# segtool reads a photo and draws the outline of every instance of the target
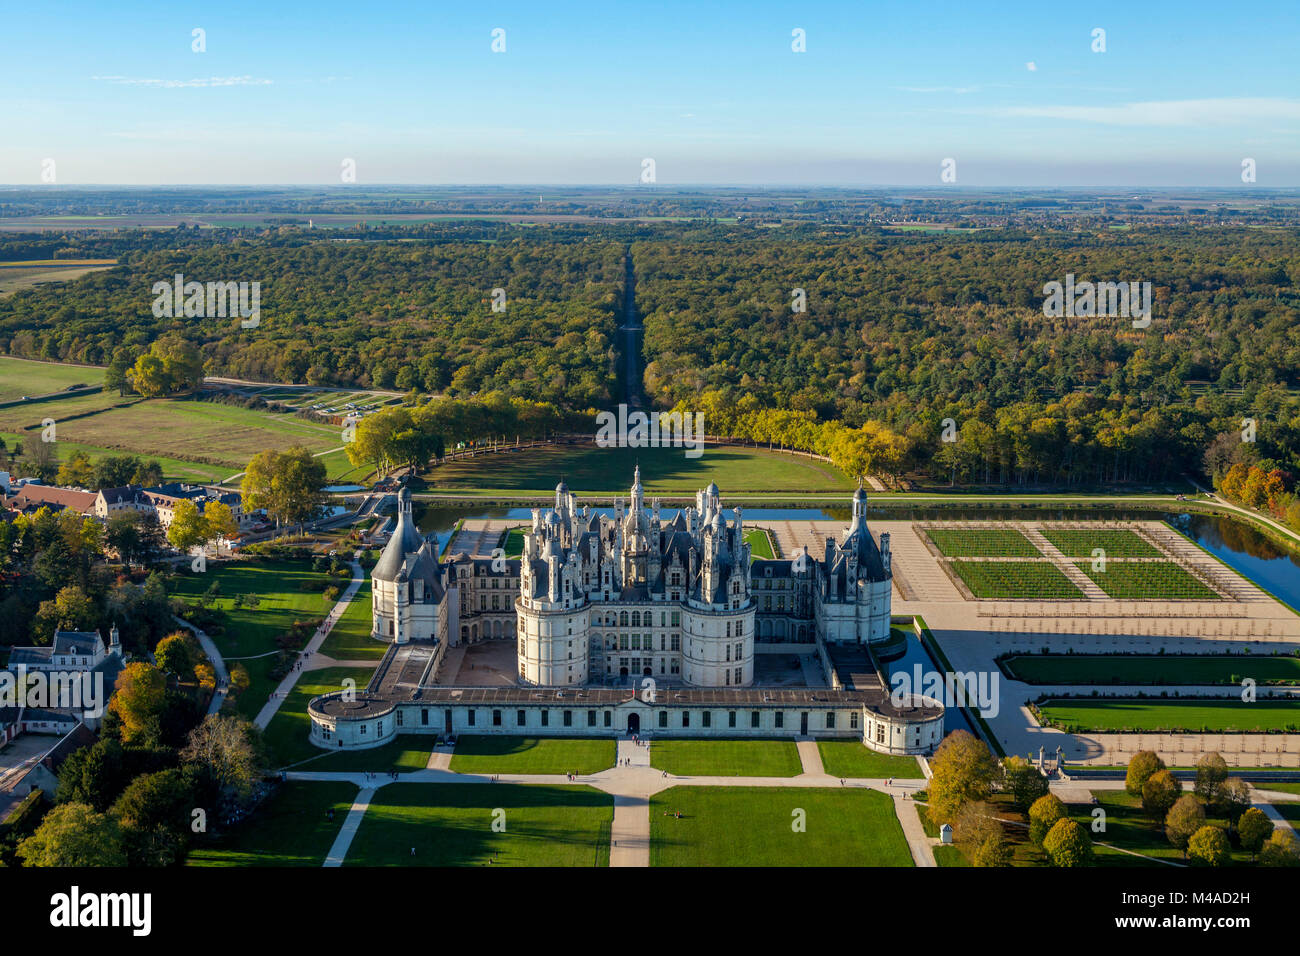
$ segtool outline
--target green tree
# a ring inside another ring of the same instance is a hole
[[[1229,840],[1224,830],[1216,826],[1203,825],[1190,838],[1187,845],[1187,857],[1197,864],[1217,867],[1226,865],[1230,862],[1231,856]]]
[[[209,538],[207,524],[194,501],[187,499],[181,499],[175,503],[171,521],[167,529],[167,540],[177,550],[187,552],[205,543]]]
[[[155,650],[155,662],[160,669],[177,676],[180,680],[186,680],[193,676],[194,667],[198,659],[194,645],[194,640],[188,633],[178,631],[169,635],[159,642]]]
[[[59,485],[68,487],[87,488],[94,487],[94,469],[90,457],[86,452],[78,450],[61,463],[58,470],[56,479]]]
[[[1291,829],[1277,828],[1266,840],[1259,854],[1260,865],[1272,867],[1293,867],[1300,866],[1300,841]]]
[[[135,662],[127,664],[117,679],[115,692],[109,703],[109,710],[121,720],[123,740],[129,743],[157,740],[161,732],[161,721],[167,706],[166,693],[166,678],[163,671],[147,663]]]
[[[232,794],[240,798],[247,797],[262,774],[264,759],[260,735],[255,726],[243,718],[210,714],[200,725],[192,730],[181,756],[185,762],[197,768],[219,793]]]
[[[1166,835],[1171,844],[1183,852],[1185,859],[1188,849],[1189,839],[1205,825],[1205,813],[1201,801],[1196,795],[1187,794],[1178,798],[1167,813],[1165,821]]]
[[[1145,783],[1154,773],[1165,769],[1165,764],[1154,751],[1141,751],[1133,755],[1129,762],[1126,777],[1126,791],[1131,795],[1139,798],[1142,794]]]
[[[1228,777],[1228,769],[1225,759],[1217,752],[1209,752],[1200,757],[1197,764],[1194,792],[1208,806],[1219,806],[1221,799],[1221,789]]]
[[[1026,810],[1036,801],[1047,793],[1049,788],[1047,780],[1034,764],[1018,756],[1009,756],[1002,761],[1004,772],[1003,789],[1011,794],[1017,806]]]
[[[951,823],[966,802],[987,800],[999,775],[999,767],[986,745],[964,730],[958,730],[951,733],[944,739],[930,761],[932,776],[928,790],[929,798],[928,816],[935,824]]]
[[[1242,848],[1250,852],[1253,861],[1266,842],[1272,835],[1275,829],[1274,823],[1259,809],[1252,807],[1242,814],[1237,823],[1237,831]]]
[[[269,451],[260,452],[251,458],[241,483],[242,502],[245,513],[262,509],[281,522],[300,525],[313,516],[324,500],[322,492],[326,482],[326,469],[324,463],[301,446],[294,446],[285,452]]]
[[[1055,823],[1043,841],[1043,848],[1054,865],[1058,867],[1076,867],[1088,865],[1092,859],[1092,843],[1086,831],[1077,823],[1068,819],[1061,819]]]
[[[1159,770],[1148,777],[1142,788],[1142,806],[1149,815],[1158,820],[1165,817],[1181,793],[1182,785],[1168,769]]]
[[[1030,807],[1028,813],[1030,822],[1029,833],[1030,839],[1035,845],[1042,846],[1044,839],[1058,821],[1066,818],[1067,814],[1064,803],[1057,797],[1049,793],[1037,799]]]
[[[17,855],[28,867],[116,867],[126,865],[127,861],[120,829],[113,819],[83,803],[65,803],[52,809],[34,833],[19,845]]]

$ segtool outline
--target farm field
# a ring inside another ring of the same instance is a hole
[[[1090,698],[1077,700],[1052,699],[1038,705],[1044,721],[1068,732],[1122,733],[1129,732],[1175,732],[1246,733],[1276,731],[1300,732],[1300,701],[1259,699],[1251,704],[1236,698],[1208,700],[1197,699],[1137,698],[1100,699]]]
[[[750,776],[791,777],[802,773],[802,767],[796,744],[791,740],[668,739],[652,741],[650,754],[652,767],[679,776]]]
[[[254,866],[321,866],[359,790],[355,785],[344,782],[308,782],[291,781],[282,784],[253,814],[211,844],[192,849],[185,865],[208,867]],[[333,808],[335,815],[332,821],[327,818],[327,811]]]
[[[830,463],[798,456],[738,446],[706,446],[700,458],[686,458],[682,448],[602,449],[594,445],[542,446],[461,459],[442,464],[423,475],[431,490],[475,494],[506,490],[551,494],[561,476],[577,494],[625,494],[630,486],[635,466],[639,464],[646,494],[692,494],[714,481],[725,496],[745,492],[850,492],[855,485]]]
[[[378,789],[362,821],[343,864],[349,866],[463,866],[480,865],[570,867],[608,866],[614,798],[590,787],[495,784],[419,784],[395,783]],[[492,826],[496,820],[504,820],[504,830]]]
[[[198,600],[217,582],[221,596],[207,606],[219,613],[223,633],[209,633],[228,665],[238,660],[249,672],[251,685],[236,698],[235,705],[239,713],[252,718],[266,702],[276,682],[269,676],[278,648],[275,637],[286,632],[295,621],[320,620],[335,603],[327,602],[320,590],[302,590],[302,584],[324,580],[326,576],[311,570],[310,561],[284,561],[212,563],[204,574],[180,574],[168,580],[168,593],[189,600]],[[258,606],[235,608],[235,598],[255,594],[259,599]]]
[[[1096,570],[1090,561],[1074,563],[1111,598],[1122,600],[1136,599],[1213,601],[1223,599],[1220,595],[1176,563],[1168,561],[1117,561],[1107,560],[1104,565],[1105,570]]]
[[[1126,557],[1158,558],[1162,556],[1160,551],[1134,531],[1121,529],[1058,529],[1044,528],[1039,532],[1066,557],[1091,557],[1095,549],[1102,548],[1107,558]]]
[[[652,866],[884,866],[907,867],[914,865],[891,798],[879,791],[864,789],[702,787],[676,786],[650,797],[650,861]],[[792,826],[796,810],[803,811],[806,831],[797,833]]]
[[[521,774],[562,774],[566,773],[591,774],[614,766],[617,743],[611,738],[564,738],[481,735],[462,735],[457,738],[449,768],[454,772],[472,774],[512,773]]]
[[[984,529],[962,528],[930,528],[922,529],[944,557],[1019,557],[1042,558],[1041,552],[1019,531],[1013,529],[991,528]]]
[[[1124,654],[1094,655],[1072,654],[1033,655],[1025,654],[1004,659],[1003,663],[1014,679],[1033,684],[1096,684],[1119,683],[1155,684],[1238,684],[1247,676],[1262,684],[1300,684],[1300,658],[1289,656],[1235,655],[1130,655]]]
[[[263,736],[274,762],[280,767],[295,764],[326,752],[309,741],[310,724],[307,709],[310,700],[323,694],[341,690],[346,679],[354,680],[358,693],[366,686],[373,672],[373,668],[334,667],[304,672],[299,677],[293,689],[283,701],[264,731]]]
[[[816,741],[825,772],[835,777],[856,778],[921,778],[923,774],[916,758],[909,756],[885,754],[871,750],[858,740],[829,739]]]
[[[229,474],[242,469],[255,451],[301,445],[318,454],[342,446],[340,432],[332,426],[310,422],[289,414],[254,410],[213,402],[178,399],[146,399],[102,391],[38,403],[0,408],[0,432],[26,442],[38,439],[43,418],[56,420],[60,457],[66,457],[72,445],[213,466]],[[326,461],[332,479],[354,470],[343,452]],[[5,377],[4,390],[36,395],[25,380],[14,381]]]
[[[13,261],[0,263],[0,297],[5,295],[41,284],[69,281],[91,273],[109,269],[117,264],[117,259],[51,259],[42,260]]]
[[[1081,592],[1056,566],[1047,561],[988,561],[954,560],[948,563],[977,599],[1017,599],[1068,600],[1082,598]]]

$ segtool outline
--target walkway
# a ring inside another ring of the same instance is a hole
[[[209,716],[219,713],[223,706],[229,690],[229,677],[225,663],[216,645],[206,633],[174,614],[173,619],[180,625],[193,633],[213,666],[216,686],[207,712]]]
[[[341,866],[362,819],[375,792],[374,787],[360,790],[324,862],[323,867],[337,867]]]
[[[294,667],[280,683],[255,718],[254,723],[260,729],[266,728],[302,673],[311,668],[307,667],[349,605],[364,581],[364,572],[358,560],[361,553],[359,549],[354,553],[351,564],[352,577],[345,591],[303,651],[302,656],[307,659],[302,668]],[[376,662],[366,661],[367,666]]]

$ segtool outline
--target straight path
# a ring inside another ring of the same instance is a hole
[[[282,680],[255,718],[254,723],[259,729],[265,729],[288,694],[294,687],[300,675],[308,669],[307,665],[327,638],[335,625],[345,612],[364,581],[364,572],[358,560],[361,553],[358,549],[351,560],[352,577],[346,589],[302,652],[303,668],[294,667]]]
[[[824,776],[825,772],[820,752],[816,742],[813,738],[802,737],[796,739],[797,748],[804,774]]]
[[[934,840],[926,835],[920,819],[916,803],[909,799],[904,799],[903,793],[894,793],[893,797],[896,815],[900,822],[914,862],[917,867],[937,867],[933,852]]]
[[[376,788],[365,788],[360,790],[323,864],[324,867],[341,867],[351,843],[374,795]]]
[[[649,844],[650,840],[649,801],[647,796],[615,794],[611,834],[610,867],[648,867],[650,863]]]

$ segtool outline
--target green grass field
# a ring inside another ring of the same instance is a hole
[[[1104,565],[1105,570],[1094,570],[1091,562],[1076,562],[1077,566],[1110,597],[1115,599],[1190,600],[1205,601],[1222,600],[1221,596],[1176,563],[1165,561],[1117,561],[1107,560]]]
[[[47,363],[0,356],[0,402],[14,401],[26,396],[38,396],[60,391],[77,384],[102,385],[105,372],[102,368]]]
[[[1043,529],[1040,533],[1066,557],[1092,557],[1094,549],[1101,548],[1107,557],[1161,557],[1161,552],[1134,531],[1119,529]]]
[[[610,738],[550,738],[486,735],[463,735],[456,738],[456,745],[449,768],[455,772],[471,774],[562,774],[566,773],[591,774],[614,766],[616,754],[616,742]]]
[[[274,656],[261,656],[278,650],[275,637],[287,631],[294,621],[322,619],[335,602],[326,601],[321,591],[307,591],[300,588],[303,583],[322,580],[326,576],[311,570],[309,561],[287,561],[210,563],[203,574],[183,574],[171,579],[168,586],[169,594],[192,600],[200,598],[216,581],[220,586],[221,597],[208,607],[219,611],[224,633],[211,635],[224,659],[245,658],[239,661],[250,673],[250,687],[236,698],[237,711],[252,718],[265,703],[275,683],[268,674],[274,663]],[[257,607],[234,608],[234,599],[242,595],[257,595],[261,601]]]
[[[380,660],[388,649],[389,644],[370,638],[373,622],[371,582],[368,577],[361,585],[353,599],[320,648],[321,653],[338,660]]]
[[[307,709],[310,700],[322,694],[342,690],[345,678],[356,681],[356,690],[359,694],[369,681],[374,669],[336,667],[303,672],[289,695],[283,701],[262,734],[276,766],[289,766],[326,752],[309,741],[310,725]]]
[[[646,494],[691,494],[715,481],[724,495],[746,492],[850,492],[855,485],[830,463],[786,454],[736,446],[708,446],[699,458],[686,458],[680,448],[602,449],[595,446],[545,446],[512,452],[487,454],[442,464],[423,476],[434,490],[463,492],[469,495],[491,494],[506,490],[551,493],[562,476],[576,494],[625,494],[632,482],[634,467],[639,463]]]
[[[923,774],[915,757],[908,756],[884,754],[871,750],[858,740],[829,739],[816,741],[825,771],[832,776],[847,778],[922,778]]]
[[[216,867],[241,866],[321,866],[341,827],[358,792],[356,785],[344,782],[311,783],[291,781],[283,784],[248,818],[209,845],[197,847],[189,854],[186,865]],[[327,820],[327,810],[334,808],[335,814],[333,821]]]
[[[1008,561],[988,562],[961,560],[954,560],[948,563],[977,599],[1017,599],[1066,600],[1082,598],[1081,592],[1055,565],[1046,561]]]
[[[168,476],[219,481],[242,469],[255,451],[303,445],[316,454],[342,446],[340,429],[287,414],[191,399],[147,399],[107,391],[0,409],[0,435],[26,443],[38,439],[43,418],[55,419],[60,459],[79,449],[96,456],[127,453],[162,460]],[[60,366],[0,357],[0,402],[57,391],[75,383],[101,384],[103,369]],[[328,477],[335,482],[358,473],[341,450],[324,456]],[[198,474],[182,474],[185,464]]]
[[[524,537],[527,529],[523,527],[510,528],[505,534],[504,542],[501,546],[505,553],[505,558],[518,558],[522,556],[524,544]]]
[[[431,735],[401,734],[387,744],[367,750],[331,752],[312,747],[314,752],[321,755],[298,765],[294,769],[315,772],[372,772],[424,770],[433,751],[435,738]]]
[[[771,540],[766,530],[758,528],[749,527],[744,529],[743,536],[746,543],[750,545],[752,559],[762,558],[767,559],[775,558]]]
[[[1245,703],[1237,699],[1220,700],[1164,699],[1089,699],[1079,700],[1052,699],[1039,706],[1045,720],[1068,732],[1122,733],[1127,732],[1220,732],[1243,733],[1287,730],[1293,732],[1300,730],[1300,702],[1285,700],[1258,700],[1253,703]]]
[[[1002,661],[1015,679],[1034,684],[1098,684],[1121,683],[1161,684],[1239,684],[1246,676],[1261,684],[1300,684],[1300,658],[1284,656],[1239,655],[1082,655],[1047,655],[1017,655]]]
[[[656,769],[683,776],[750,776],[787,777],[799,775],[803,769],[795,742],[791,740],[746,740],[718,739],[698,740],[654,740],[651,745],[651,765]]]
[[[379,789],[360,825],[344,864],[350,866],[469,866],[474,865],[571,867],[608,865],[614,798],[590,787],[493,784],[394,784]]]
[[[763,866],[913,866],[911,856],[891,799],[879,791],[860,789],[700,787],[674,787],[650,797],[651,865],[677,867],[706,866],[758,867]],[[804,832],[794,832],[799,810],[803,811]],[[681,811],[680,819],[670,813]]]
[[[932,848],[937,867],[969,868],[971,865],[959,849],[953,845],[939,845]]]
[[[1041,558],[1042,554],[1021,532],[1011,529],[988,528],[984,529],[958,528],[924,528],[924,532],[944,557],[1022,557]]]
[[[1092,832],[1093,817],[1091,805],[1069,805],[1068,810],[1072,819],[1087,829],[1093,841],[1094,865],[1101,867],[1148,867],[1161,865],[1120,851],[1128,850],[1161,860],[1182,862],[1182,852],[1169,843],[1162,821],[1155,821],[1142,810],[1140,799],[1122,790],[1100,790],[1093,793],[1105,814],[1105,832]],[[1249,853],[1234,847],[1232,851],[1232,865],[1243,865],[1249,863]],[[1205,823],[1227,828],[1227,821],[1207,812]],[[1184,793],[1192,792],[1190,785],[1184,784]]]

